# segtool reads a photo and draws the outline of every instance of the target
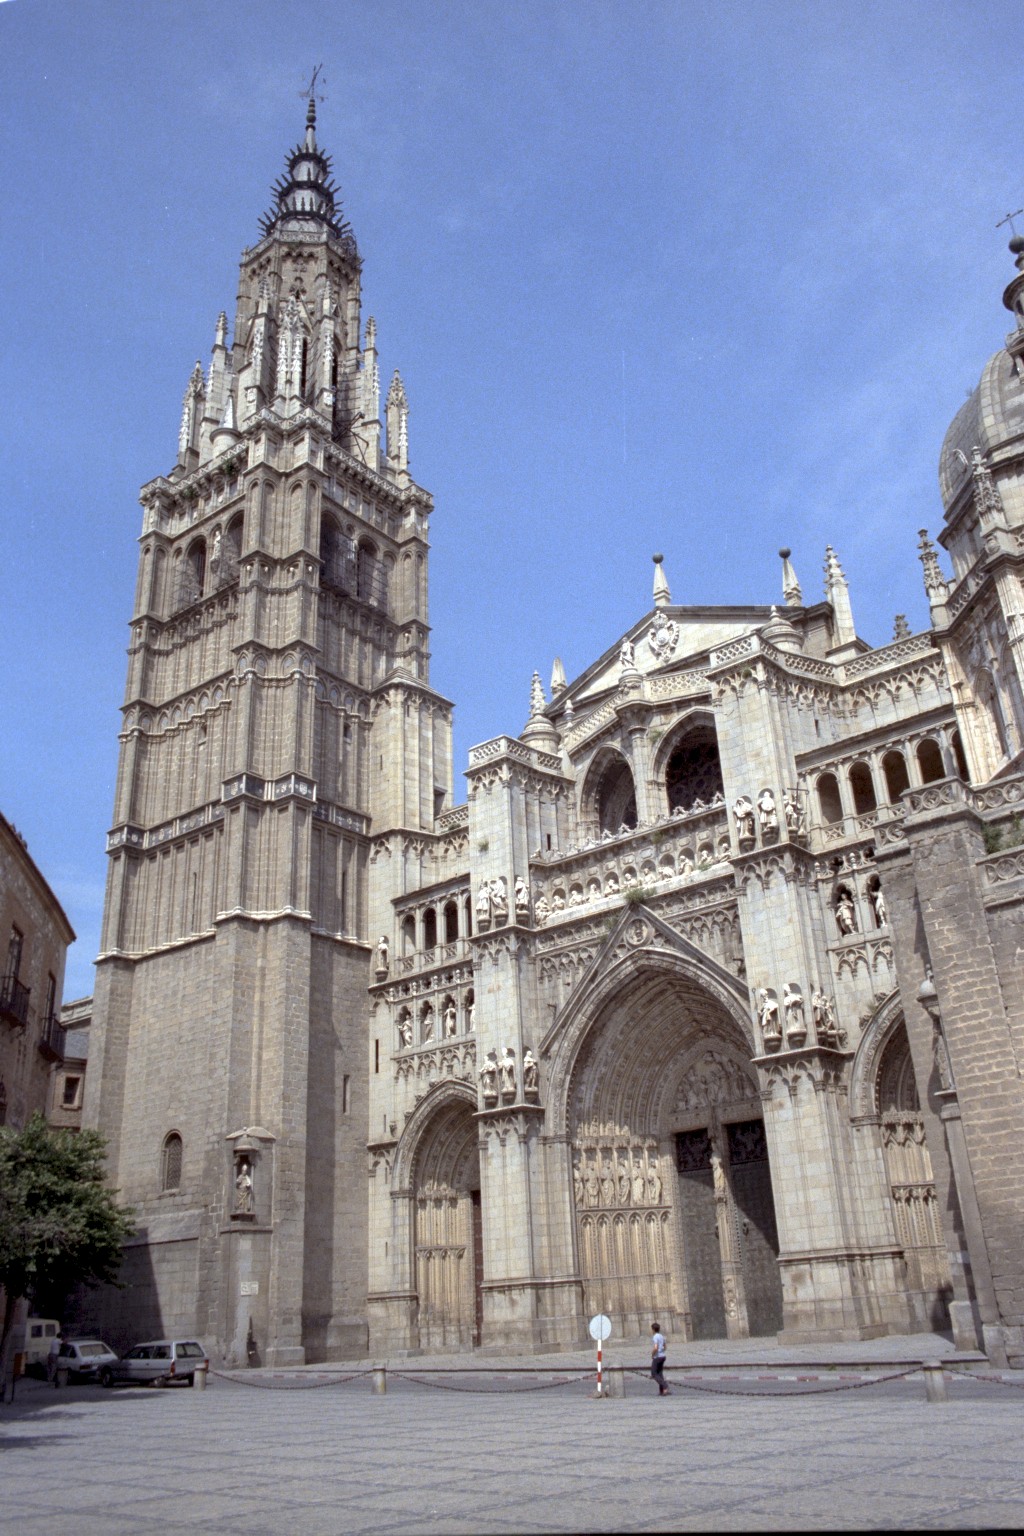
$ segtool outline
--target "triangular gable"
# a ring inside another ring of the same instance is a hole
[[[622,639],[628,639],[632,644],[636,669],[641,675],[670,673],[695,667],[707,661],[710,651],[764,626],[771,618],[771,607],[691,607],[673,606],[649,612],[575,680],[566,691],[576,709],[617,688],[620,680]]]

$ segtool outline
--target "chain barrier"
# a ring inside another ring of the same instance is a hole
[[[805,1386],[797,1385],[794,1390],[788,1382],[784,1391],[778,1391],[711,1386],[678,1379],[668,1381],[671,1388],[678,1386],[690,1391],[703,1392],[714,1395],[754,1397],[790,1397],[831,1393],[858,1389],[906,1378],[919,1372],[921,1367],[915,1366],[908,1369],[882,1376],[871,1376],[859,1381],[839,1382],[827,1385]],[[649,1372],[634,1368],[630,1373],[643,1378],[649,1377]]]
[[[315,1390],[342,1385],[362,1377],[373,1375],[372,1368],[329,1379],[312,1381],[301,1379],[259,1379],[254,1376],[217,1371],[211,1368],[208,1374],[232,1384],[265,1390]]]
[[[523,1386],[510,1386],[499,1383],[493,1386],[457,1386],[443,1382],[428,1380],[419,1375],[415,1376],[389,1369],[386,1375],[414,1384],[457,1393],[474,1393],[482,1395],[495,1395],[502,1392],[515,1394],[548,1390],[552,1388],[575,1385],[579,1383],[588,1384],[593,1376],[593,1372],[589,1370],[575,1378],[567,1377],[560,1380]]]

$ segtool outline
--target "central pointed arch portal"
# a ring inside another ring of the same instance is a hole
[[[692,1339],[770,1334],[782,1328],[782,1299],[774,1202],[759,1090],[749,1040],[720,984],[704,987],[691,970],[671,965],[669,957],[638,952],[615,968],[617,985],[604,993],[587,1022],[580,1021],[565,1093],[565,1128],[570,1140],[578,1267],[585,1314],[607,1312],[624,1334],[644,1334],[655,1317]]]

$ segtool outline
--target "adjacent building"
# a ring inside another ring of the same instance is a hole
[[[829,1340],[942,1327],[1001,1361],[1024,1359],[1024,1209],[1013,1157],[1024,1136],[1024,822],[1024,382],[1024,241],[1005,298],[1014,328],[951,428],[940,459],[948,576],[926,534],[920,544],[932,626],[873,648],[858,635],[839,557],[826,550],[822,598],[806,593],[785,550],[779,591],[755,607],[676,604],[659,554],[648,609],[572,682],[556,661],[548,694],[535,674],[524,727],[472,749],[463,804],[452,794],[451,705],[429,682],[428,532],[433,500],[410,474],[408,403],[397,371],[382,401],[375,321],[362,318],[362,262],[316,137],[313,102],[256,244],[243,252],[233,329],[219,316],[209,368],[196,364],[184,398],[176,466],[142,488],[143,521],[84,1117],[108,1136],[112,1180],[140,1215],[105,1336],[196,1331],[222,1359],[280,1364],[404,1350],[574,1345],[596,1310],[643,1334],[654,1313],[677,1335]]]

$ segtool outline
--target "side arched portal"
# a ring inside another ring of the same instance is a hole
[[[419,1347],[426,1350],[468,1349],[479,1343],[481,1316],[481,1219],[478,1135],[474,1113],[475,1105],[460,1097],[441,1102],[419,1139],[412,1169],[414,1244],[414,1282],[417,1294]]]
[[[578,1261],[586,1313],[607,1312],[626,1333],[645,1334],[653,1318],[669,1318],[675,1330],[695,1339],[772,1333],[782,1326],[782,1297],[773,1196],[758,1084],[744,1033],[723,1002],[693,979],[658,968],[644,969],[641,961],[617,993],[603,1003],[579,1044],[568,1085],[567,1123],[572,1149]]]

